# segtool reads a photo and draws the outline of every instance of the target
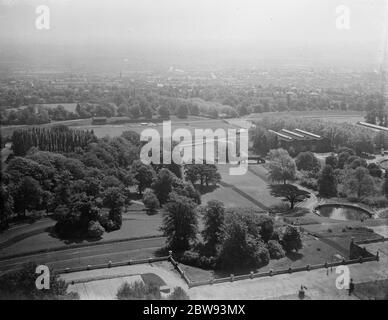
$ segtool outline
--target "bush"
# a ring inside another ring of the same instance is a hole
[[[94,238],[99,238],[103,235],[104,231],[104,229],[100,224],[98,221],[90,221],[88,227],[88,233],[89,237]]]
[[[44,216],[44,210],[33,210],[29,216],[29,221],[30,223],[34,223],[39,220]]]
[[[268,264],[270,260],[270,255],[269,251],[264,244],[265,243],[260,243],[262,244],[259,244],[255,253],[255,258],[257,266],[260,267],[264,266]]]
[[[181,263],[204,269],[212,269],[216,267],[217,262],[217,258],[213,256],[205,256],[195,251],[191,250],[187,251],[185,251],[180,260]]]
[[[286,252],[297,251],[302,248],[302,244],[301,235],[299,231],[296,227],[288,226],[287,226],[284,231],[282,239],[282,245],[284,249]]]
[[[181,263],[194,266],[198,266],[200,257],[199,253],[191,250],[189,250],[184,252],[180,260]]]
[[[106,212],[102,213],[101,213],[98,220],[99,220],[100,225],[104,228],[106,232],[110,232],[115,230],[115,223],[110,219],[109,218],[109,214]]]
[[[118,291],[116,295],[118,300],[161,300],[160,288],[153,283],[147,284],[142,283],[144,282],[137,282],[130,284],[126,282],[118,289]]]
[[[159,208],[160,204],[158,199],[154,192],[150,189],[146,189],[143,196],[143,202],[146,208],[149,213],[155,213],[157,208]]]
[[[271,259],[279,259],[284,257],[285,255],[285,253],[280,243],[274,240],[270,240],[267,245],[267,246],[269,253]]]
[[[317,181],[316,179],[303,176],[300,180],[300,185],[309,189],[316,191],[318,191],[318,186]]]
[[[190,299],[186,292],[180,287],[175,287],[177,288],[174,288],[173,292],[169,295],[168,299],[171,300],[188,300]]]
[[[367,205],[373,207],[381,208],[388,207],[388,199],[383,196],[369,196],[371,197],[367,197],[361,200],[362,203]]]

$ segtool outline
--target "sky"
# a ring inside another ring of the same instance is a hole
[[[272,60],[298,63],[303,62],[327,63],[380,64],[384,53],[385,25],[387,18],[386,0],[108,0],[0,0],[0,60],[10,57],[28,58],[51,55],[56,56],[61,55],[69,60],[106,57],[137,63],[154,61],[167,64],[178,62],[187,65],[208,61],[209,65],[221,62],[227,63],[237,62],[249,64]],[[50,30],[38,30],[35,25],[38,15],[35,11],[39,5],[46,5],[50,11]],[[344,4],[349,10],[349,29],[337,29],[336,22],[339,15],[335,9]]]

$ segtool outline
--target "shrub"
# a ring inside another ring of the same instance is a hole
[[[268,264],[270,260],[270,255],[269,251],[265,245],[263,244],[265,243],[260,243],[257,248],[256,252],[255,253],[255,259],[258,267],[260,267],[264,266]]]
[[[181,263],[194,266],[198,266],[199,258],[200,257],[199,253],[191,250],[189,250],[184,252],[180,260],[181,260]]]
[[[388,199],[383,196],[370,196],[361,200],[362,203],[367,205],[373,207],[381,208],[388,207]]]
[[[173,292],[169,295],[168,299],[171,300],[188,300],[190,299],[186,292],[180,287],[175,287],[177,288],[174,288]]]
[[[88,236],[92,238],[99,238],[103,235],[104,231],[104,229],[100,224],[98,221],[90,221],[88,227]]]
[[[33,210],[29,216],[29,222],[32,223],[33,223],[41,219],[44,215],[44,210]]]
[[[297,251],[302,248],[302,244],[301,235],[299,231],[296,227],[288,226],[287,226],[284,231],[282,239],[282,245],[284,249],[286,252],[290,252],[295,250]]]
[[[153,213],[156,212],[156,209],[159,208],[160,204],[158,199],[154,192],[150,189],[146,189],[143,196],[143,202],[146,208],[149,213]]]
[[[315,191],[318,191],[318,186],[317,181],[316,179],[303,176],[300,180],[300,185],[309,189],[311,189]]]
[[[285,253],[280,243],[274,240],[270,240],[267,245],[267,246],[269,253],[271,259],[279,259],[284,257],[285,255]]]
[[[212,269],[216,267],[217,262],[217,258],[213,256],[205,256],[195,251],[191,250],[187,251],[185,251],[180,260],[181,263],[205,269]]]
[[[109,214],[106,212],[102,213],[101,213],[98,220],[99,220],[100,225],[104,228],[106,232],[110,232],[114,230],[115,230],[115,223],[110,219],[109,218]]]
[[[144,284],[143,282],[135,282],[131,284],[125,282],[118,290],[116,295],[118,300],[161,300],[160,288],[156,285],[152,283],[148,284]]]

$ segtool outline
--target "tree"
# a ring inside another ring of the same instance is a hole
[[[118,300],[160,300],[161,298],[160,287],[153,283],[145,284],[139,281],[130,284],[126,281],[118,290],[116,296]]]
[[[289,155],[287,151],[283,149],[277,149],[269,151],[268,159],[270,160],[269,167],[269,176],[272,181],[283,181],[284,184],[286,184],[288,180],[294,180],[296,172],[296,166],[294,161]]]
[[[271,260],[272,259],[279,259],[284,257],[285,255],[285,253],[281,245],[278,241],[274,240],[270,240],[267,245]]]
[[[348,195],[356,195],[359,200],[364,197],[374,193],[374,182],[367,169],[363,167],[359,167],[354,170],[350,170],[349,174],[345,178],[344,187]]]
[[[117,111],[118,113],[118,115],[123,116],[128,116],[129,114],[129,107],[127,103],[124,102],[120,104]]]
[[[200,182],[200,186],[203,187],[205,183],[207,187],[210,184],[216,185],[221,179],[221,176],[218,171],[217,166],[210,164],[190,164],[185,166],[185,176],[190,182],[194,184],[198,181]]]
[[[101,238],[105,230],[104,229],[100,224],[98,221],[90,221],[88,227],[88,234],[90,238]]]
[[[337,184],[333,168],[330,165],[326,165],[322,170],[320,173],[318,180],[318,189],[320,196],[329,198],[331,197],[335,197],[337,194]]]
[[[155,213],[157,208],[159,208],[160,204],[158,199],[154,192],[150,189],[146,189],[143,196],[143,202],[146,208],[149,213]]]
[[[156,174],[152,166],[144,164],[140,161],[135,161],[133,164],[132,169],[134,174],[134,178],[135,178],[138,184],[138,189],[139,195],[142,195],[144,189],[149,188],[156,177]]]
[[[207,203],[207,205],[203,208],[202,212],[204,227],[202,234],[204,240],[206,245],[211,252],[215,253],[218,245],[221,243],[223,234],[223,229],[225,217],[225,208],[222,202],[216,200],[212,200]]]
[[[38,182],[33,177],[27,176],[22,179],[16,190],[16,194],[14,195],[15,211],[21,213],[25,216],[27,210],[38,209],[42,201],[43,190]]]
[[[151,186],[159,200],[160,204],[162,204],[166,203],[172,190],[173,190],[173,186],[176,179],[178,179],[172,172],[167,169],[163,168],[162,168],[157,175],[153,182]]]
[[[61,300],[80,299],[77,293],[67,293],[68,284],[59,278],[59,275],[52,270],[49,270],[49,282],[50,286],[49,289],[39,290],[35,283],[38,276],[36,271],[38,264],[30,262],[31,263],[24,264],[21,269],[3,274],[0,278],[0,298],[7,300],[19,300],[23,299],[30,300]]]
[[[284,249],[287,253],[294,251],[297,251],[303,247],[302,241],[301,239],[301,235],[297,228],[292,226],[288,225],[285,229],[284,233],[283,233],[281,242]]]
[[[145,110],[142,110],[142,114],[145,119],[152,119],[153,113],[153,111],[151,107],[147,106],[143,109]]]
[[[370,163],[367,167],[368,170],[371,176],[381,178],[383,173],[383,172],[380,168],[376,163]]]
[[[167,106],[161,106],[158,108],[158,112],[161,118],[169,118],[170,114],[169,110]]]
[[[295,203],[301,202],[310,197],[310,193],[304,190],[302,190],[297,187],[293,185],[288,184],[284,184],[282,185],[272,185],[270,186],[271,190],[271,195],[275,196],[276,197],[280,197],[284,198],[281,200],[290,202],[290,209],[292,210],[294,207]]]
[[[306,151],[308,152],[303,152],[299,153],[296,159],[296,165],[298,169],[298,170],[313,171],[318,171],[320,166],[318,159],[315,156],[312,152]]]
[[[173,291],[169,296],[168,299],[171,300],[190,300],[190,299],[186,292],[180,287],[175,287]]]
[[[14,200],[11,194],[11,192],[9,192],[9,187],[2,184],[1,183],[0,196],[0,231],[8,228],[8,220],[10,216],[11,216],[13,212]]]
[[[348,158],[352,155],[349,152],[345,151],[338,154],[338,168],[343,169],[348,160]]]
[[[257,268],[268,264],[269,260],[269,253],[261,239],[259,232],[260,227],[252,223],[255,219],[255,217],[237,212],[231,212],[227,217],[223,232],[223,241],[220,248],[219,261],[220,265],[223,269],[230,270],[252,267]]]
[[[161,230],[167,238],[166,244],[168,248],[174,251],[182,252],[190,248],[191,241],[195,241],[198,227],[198,222],[194,203],[188,198],[176,195],[173,195],[169,201],[164,207],[164,212],[163,223]]]
[[[115,225],[115,229],[120,229],[120,228],[122,224],[122,217],[121,212],[123,207],[125,203],[125,199],[122,193],[120,188],[114,187],[110,187],[104,192],[103,197],[103,205],[108,208],[110,209],[109,214],[109,218],[113,221]]]
[[[328,165],[329,165],[334,169],[336,168],[338,164],[338,160],[336,156],[335,155],[332,155],[328,156],[325,160],[325,164]]]
[[[388,171],[386,171],[385,176],[385,177],[382,188],[383,189],[382,191],[383,193],[386,197],[388,200]]]
[[[123,133],[122,131],[121,137],[122,137],[129,141],[135,146],[139,146],[140,144],[140,136],[137,132],[133,131],[124,131]]]
[[[136,105],[132,105],[129,109],[129,112],[132,118],[135,119],[139,118],[141,114],[141,111],[139,105],[135,104]]]
[[[177,110],[176,114],[178,118],[183,119],[187,118],[188,113],[188,109],[186,105],[183,104],[179,106]]]

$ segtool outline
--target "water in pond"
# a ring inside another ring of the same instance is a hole
[[[367,218],[369,218],[369,215],[364,211],[355,207],[333,206],[324,206],[317,209],[317,210],[320,215],[326,217],[337,220],[341,220],[345,221],[350,220],[359,220]]]

